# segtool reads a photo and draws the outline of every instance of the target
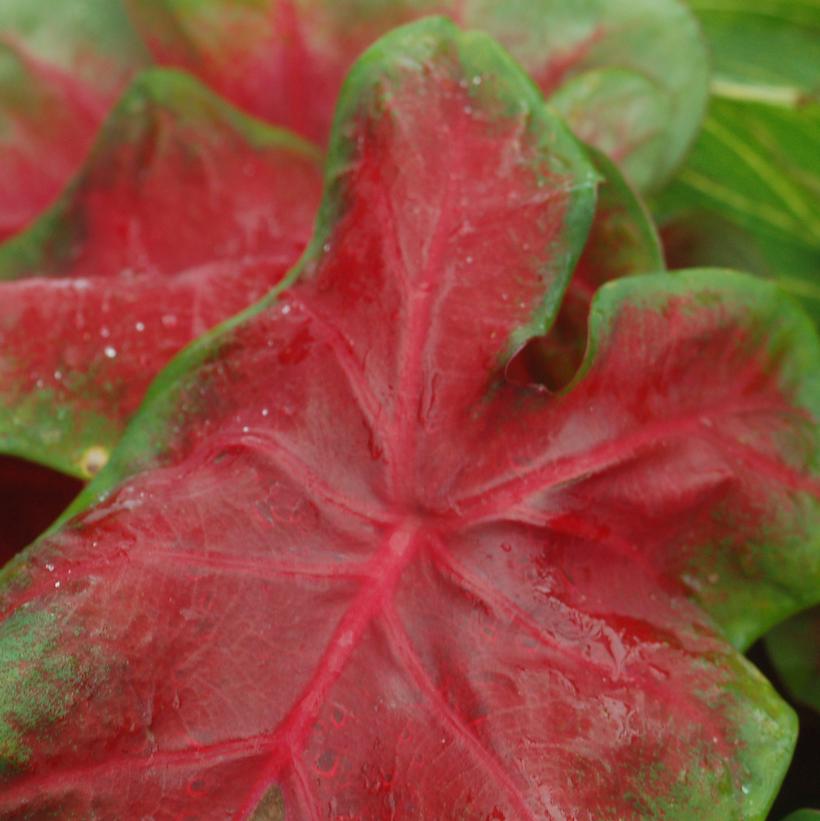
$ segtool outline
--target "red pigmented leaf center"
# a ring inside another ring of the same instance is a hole
[[[708,801],[727,810],[756,770],[745,757],[770,744],[781,717],[681,584],[693,561],[718,541],[729,554],[762,526],[800,512],[797,495],[813,487],[790,443],[800,425],[747,303],[729,306],[703,277],[684,287],[659,278],[611,292],[606,318],[593,311],[591,354],[572,390],[559,397],[510,385],[502,377],[511,353],[552,319],[591,220],[593,172],[580,148],[547,111],[530,85],[489,41],[430,20],[393,35],[354,71],[343,102],[320,231],[294,285],[175,364],[184,378],[145,410],[171,420],[154,467],[136,474],[45,545],[32,563],[31,582],[8,594],[7,614],[45,600],[60,630],[51,640],[82,674],[58,719],[60,735],[23,735],[35,765],[0,798],[11,808],[53,801],[80,814],[93,803],[116,817],[127,792],[132,814],[163,804],[191,813],[251,817],[278,797],[293,817],[522,818],[646,815],[660,803],[685,812]],[[748,733],[738,725],[750,714],[758,724]]]

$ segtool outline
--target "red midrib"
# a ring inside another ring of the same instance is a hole
[[[402,329],[407,329],[401,337],[395,366],[400,375],[395,394],[395,408],[392,425],[391,440],[398,445],[394,448],[391,469],[392,499],[412,504],[416,491],[414,479],[415,472],[418,418],[418,408],[422,393],[422,382],[425,374],[423,366],[428,354],[431,336],[430,327],[434,304],[446,291],[439,282],[444,269],[445,254],[453,220],[454,172],[446,174],[446,182],[435,230],[431,239],[425,267],[417,279],[404,277],[406,290],[404,297],[408,305],[407,312],[401,324]],[[459,157],[463,131],[463,120],[457,120],[456,130],[449,142],[450,157]]]
[[[789,466],[763,455],[752,447],[736,440],[720,436],[710,429],[703,437],[716,445],[726,448],[729,453],[739,460],[744,462],[758,473],[776,481],[795,491],[808,493],[816,498],[820,499],[820,481],[810,476],[803,475]]]
[[[380,548],[370,563],[370,569],[366,575],[374,581],[362,585],[359,593],[340,621],[319,662],[311,679],[289,712],[267,739],[265,746],[271,750],[268,764],[245,804],[235,816],[240,819],[249,817],[272,785],[282,780],[282,775],[302,753],[330,690],[342,674],[353,653],[361,643],[368,628],[391,600],[402,573],[426,542],[422,529],[422,522],[410,516],[405,516],[398,525],[387,532]]]
[[[44,797],[64,787],[69,790],[80,784],[91,785],[95,780],[124,771],[131,774],[153,768],[187,767],[193,763],[200,764],[218,763],[251,757],[264,749],[265,736],[259,735],[238,739],[233,739],[183,750],[159,751],[147,756],[125,755],[111,756],[102,762],[68,769],[51,769],[31,775],[10,786],[4,786],[0,795],[0,807],[4,812],[22,808],[34,799]]]
[[[279,581],[288,578],[302,578],[323,580],[328,582],[339,581],[358,581],[366,584],[369,579],[366,567],[344,563],[316,563],[295,561],[287,562],[272,562],[263,557],[257,556],[246,558],[241,556],[211,552],[207,553],[190,551],[144,551],[125,557],[130,561],[146,564],[155,563],[161,566],[173,564],[190,569],[195,568],[216,571],[224,575],[246,576],[255,580]]]
[[[306,462],[293,450],[286,447],[275,434],[265,434],[256,430],[243,436],[239,443],[268,455],[285,476],[300,484],[306,496],[317,498],[360,520],[372,523],[388,524],[382,513],[376,506],[359,504],[357,500],[337,490],[329,484]]]

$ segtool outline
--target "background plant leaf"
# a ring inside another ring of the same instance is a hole
[[[820,322],[820,184],[816,159],[820,152],[820,53],[816,47],[820,29],[820,4],[813,0],[795,3],[769,0],[749,4],[732,0],[690,0],[706,32],[714,61],[713,96],[704,128],[684,168],[660,198],[657,211],[669,241],[670,262],[683,266],[695,264],[725,264],[726,256],[738,254],[732,265],[743,264],[758,274],[776,278],[782,287],[801,300],[816,322]]]
[[[756,101],[769,92],[773,103],[788,101],[790,91],[792,103],[799,97],[810,97],[820,92],[820,55],[816,47],[820,29],[820,4],[815,0],[757,0],[753,4],[742,0],[687,0],[697,16],[709,41],[715,80],[722,93],[737,98],[747,95]]]
[[[565,815],[763,818],[794,743],[794,717],[756,670],[726,642],[709,613],[734,637],[754,632],[817,585],[806,571],[817,558],[815,485],[818,341],[807,319],[770,284],[717,270],[628,278],[605,285],[594,300],[587,360],[572,386],[559,397],[504,382],[504,367],[520,344],[549,326],[591,223],[596,172],[515,65],[487,38],[434,19],[393,32],[363,58],[349,79],[338,114],[319,229],[299,268],[271,297],[187,348],[159,378],[112,462],[73,509],[78,516],[31,549],[3,573],[0,693],[5,813],[122,816],[156,809],[201,817],[280,810],[302,817],[333,815],[538,818]],[[748,584],[763,607],[747,608]]]
[[[735,227],[738,238],[731,247],[744,246],[742,262],[753,263],[755,272],[776,278],[780,285],[802,301],[816,321],[820,321],[820,187],[816,158],[820,153],[820,105],[808,104],[794,110],[765,104],[714,98],[696,146],[672,185],[660,195],[656,209],[666,234],[685,238],[673,244],[669,260],[677,264],[720,263],[727,255],[720,222],[715,223],[713,215]]]
[[[820,713],[820,605],[798,614],[774,629],[766,638],[766,649],[780,677],[792,696],[798,701],[811,707]]]

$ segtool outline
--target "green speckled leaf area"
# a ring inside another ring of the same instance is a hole
[[[75,658],[62,652],[59,619],[54,613],[41,610],[27,611],[23,608],[0,623],[0,774],[27,765],[31,752],[26,739],[30,736],[48,734],[52,725],[66,715],[70,708],[87,696],[91,690],[94,678],[104,676],[104,668],[78,664]]]
[[[0,605],[8,620],[41,614],[25,663],[26,676],[43,672],[54,654],[70,657],[70,674],[93,684],[54,713],[35,702],[23,727],[11,723],[10,749],[27,751],[6,765],[0,812],[115,818],[163,813],[196,818],[516,818],[764,819],[787,764],[796,733],[794,714],[737,648],[809,599],[817,587],[818,341],[810,321],[774,284],[715,269],[632,276],[606,283],[593,297],[585,358],[573,381],[559,393],[508,382],[505,369],[520,346],[552,325],[592,224],[598,173],[581,147],[508,55],[487,37],[433,18],[396,30],[370,49],[352,71],[336,116],[319,223],[301,261],[268,297],[188,346],[157,378],[110,462],[62,524],[3,572]],[[764,605],[748,612],[747,585]]]

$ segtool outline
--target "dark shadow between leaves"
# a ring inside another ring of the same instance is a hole
[[[4,565],[52,524],[82,489],[85,484],[80,480],[57,472],[44,466],[9,456],[0,456],[0,566]]]

